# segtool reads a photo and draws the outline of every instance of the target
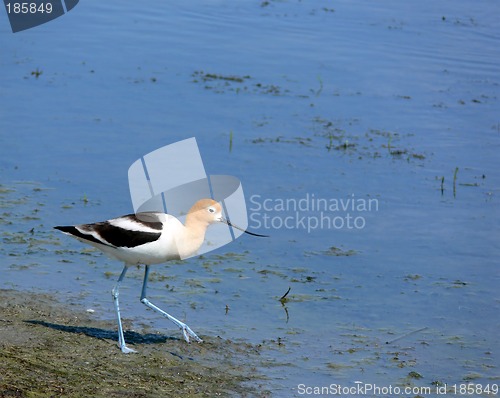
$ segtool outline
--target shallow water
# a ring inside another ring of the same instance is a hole
[[[251,215],[250,228],[272,236],[267,239],[246,237],[202,257],[190,259],[182,265],[158,266],[150,286],[150,299],[184,320],[200,335],[213,335],[260,344],[264,368],[275,396],[303,395],[297,385],[316,386],[368,384],[431,387],[439,383],[499,384],[499,232],[499,59],[498,4],[492,1],[401,4],[395,1],[371,2],[212,2],[175,6],[158,2],[139,10],[134,2],[81,3],[68,14],[48,24],[17,34],[10,33],[5,14],[0,17],[1,68],[0,148],[2,245],[0,249],[3,287],[54,292],[57,298],[94,309],[96,317],[113,318],[110,290],[122,266],[51,230],[52,225],[97,221],[131,211],[126,170],[138,157],[164,145],[196,135],[208,174],[232,174],[242,181]],[[142,270],[133,270],[123,285],[122,302],[124,317],[134,319],[136,327],[149,327],[177,336],[177,330],[138,303]],[[291,287],[285,303],[278,300]]]

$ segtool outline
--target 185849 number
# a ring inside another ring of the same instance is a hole
[[[50,2],[37,4],[37,3],[22,2],[22,3],[17,2],[9,3],[6,3],[6,6],[8,14],[34,14],[41,13],[41,14],[45,13],[49,14],[52,13],[52,5]]]

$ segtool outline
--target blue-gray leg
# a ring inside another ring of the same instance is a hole
[[[150,266],[146,265],[144,279],[141,296],[141,303],[154,310],[158,312],[167,318],[175,324],[182,330],[184,338],[189,344],[190,340],[190,336],[198,342],[202,342],[202,340],[184,323],[175,318],[164,311],[150,302],[146,297],[148,276],[149,276],[149,267]]]
[[[120,348],[123,353],[127,353],[136,352],[136,351],[126,346],[121,319],[119,305],[119,287],[126,274],[129,265],[126,264],[123,269],[117,282],[112,290],[112,295],[114,303],[116,315],[117,315],[118,327],[118,344]]]

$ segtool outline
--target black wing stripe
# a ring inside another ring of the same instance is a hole
[[[131,248],[155,241],[159,239],[161,235],[160,231],[157,233],[136,231],[132,231],[112,225],[107,222],[101,222],[103,223],[89,224],[78,226],[84,230],[89,230],[88,234],[82,232],[74,226],[59,226],[55,228],[79,238],[92,242],[113,247],[126,247]],[[102,239],[102,241],[94,237],[91,233],[91,231],[98,234]]]
[[[67,233],[77,238],[79,238],[92,242],[104,245],[106,245],[105,243],[97,239],[93,236],[89,234],[85,234],[79,231],[76,227],[72,226],[57,226],[53,228],[61,231],[65,233]],[[108,246],[112,247],[112,245],[107,245]]]
[[[145,232],[125,229],[111,224],[107,222],[103,222],[98,224],[99,225],[94,224],[94,231],[98,233],[105,241],[116,247],[127,247],[131,248],[155,241],[159,239],[162,233]]]

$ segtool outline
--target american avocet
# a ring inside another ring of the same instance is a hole
[[[126,263],[112,291],[113,300],[118,322],[118,343],[124,354],[136,351],[126,346],[121,319],[119,305],[119,287],[130,265],[145,265],[145,272],[140,301],[147,306],[163,315],[175,324],[182,330],[185,340],[189,343],[190,337],[199,342],[203,342],[188,326],[150,302],[146,297],[147,285],[150,265],[162,263],[170,260],[186,258],[195,254],[203,243],[208,225],[221,222],[255,236],[264,236],[244,230],[231,223],[222,216],[221,204],[211,199],[201,199],[194,204],[187,214],[184,226],[175,216],[162,213],[151,212],[132,214],[101,222],[71,226],[56,226],[55,228],[83,242],[91,245],[111,256]]]

